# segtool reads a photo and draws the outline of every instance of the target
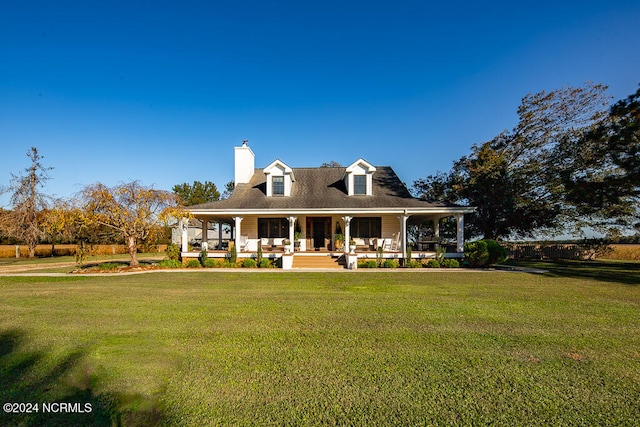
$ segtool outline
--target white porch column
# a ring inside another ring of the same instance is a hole
[[[456,214],[457,230],[457,246],[456,250],[458,253],[463,252],[464,252],[464,214]]]
[[[345,216],[341,218],[344,220],[345,228],[345,232],[344,239],[345,237],[344,246],[344,252],[349,254],[350,250],[350,221],[354,218],[350,216]]]
[[[201,241],[201,245],[202,249],[208,249],[208,220],[204,219],[202,221],[202,227],[201,236],[202,234]]]
[[[188,219],[183,217],[180,221],[181,235],[181,249],[183,253],[188,252]]]
[[[241,227],[241,223],[243,219],[243,217],[233,217],[234,222],[235,220],[234,239],[234,244],[236,249],[236,253],[240,253],[240,245]]]
[[[436,217],[433,221],[434,225],[434,229],[433,227],[434,233],[434,237],[439,238],[440,236],[440,224],[439,222],[441,218],[440,217]]]
[[[292,216],[287,218],[289,222],[289,239],[291,246],[290,246],[292,249],[295,248],[295,223],[298,217],[294,217]]]
[[[402,258],[406,260],[407,250],[407,221],[409,217],[409,215],[400,215],[402,216],[398,216],[399,222],[400,220],[401,236],[401,242]]]

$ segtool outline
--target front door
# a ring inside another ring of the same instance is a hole
[[[325,235],[326,237],[325,221],[324,219],[320,220],[321,219],[314,219],[313,224],[313,244],[314,248],[325,248]]]

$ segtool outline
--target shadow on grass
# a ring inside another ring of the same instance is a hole
[[[555,277],[562,277],[579,278],[631,285],[640,286],[640,263],[609,261],[582,261],[564,260],[544,261],[512,260],[508,264],[513,265],[533,267],[545,269],[549,271],[547,275]]]
[[[84,361],[85,354],[84,350],[77,350],[68,354],[51,366],[47,366],[46,360],[47,356],[44,352],[25,351],[21,349],[25,340],[25,334],[18,330],[13,329],[0,332],[0,402],[3,406],[0,416],[0,425],[29,427],[34,426],[141,426],[161,424],[164,418],[162,411],[155,405],[146,405],[144,410],[120,410],[119,406],[126,397],[95,393],[96,378],[91,375]],[[7,406],[12,403],[16,405],[8,411]],[[30,408],[30,413],[24,413]]]

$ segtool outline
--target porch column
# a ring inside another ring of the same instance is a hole
[[[202,229],[201,233],[202,237],[201,238],[201,246],[203,250],[208,250],[208,220],[204,219],[202,221]]]
[[[288,217],[289,225],[289,239],[291,246],[290,246],[293,250],[294,252],[295,244],[295,223],[297,219],[297,217],[290,216],[292,217]]]
[[[243,219],[243,217],[233,217],[234,223],[235,221],[234,238],[234,244],[236,249],[236,253],[240,253],[240,244],[241,226],[241,222]]]
[[[434,237],[439,238],[440,236],[440,226],[439,222],[441,218],[440,217],[436,217],[433,221],[434,225],[433,229],[434,233]]]
[[[409,215],[400,215],[402,216],[398,216],[398,218],[400,222],[401,244],[402,258],[406,260],[407,250],[407,221],[409,217]]]
[[[217,249],[220,250],[222,249],[222,223],[220,220],[218,223],[218,244]]]
[[[464,214],[456,214],[457,230],[457,246],[456,250],[458,253],[463,252],[464,252]]]
[[[350,250],[350,221],[354,218],[350,216],[344,216],[342,218],[344,222],[345,228],[345,232],[344,239],[345,237],[344,246],[344,252],[349,254]]]
[[[188,219],[183,217],[180,221],[181,237],[181,249],[183,253],[188,252]]]

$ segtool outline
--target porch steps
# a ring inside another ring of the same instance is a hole
[[[318,269],[344,269],[344,256],[340,257],[334,257],[329,255],[315,256],[296,254],[293,260],[293,268]]]

